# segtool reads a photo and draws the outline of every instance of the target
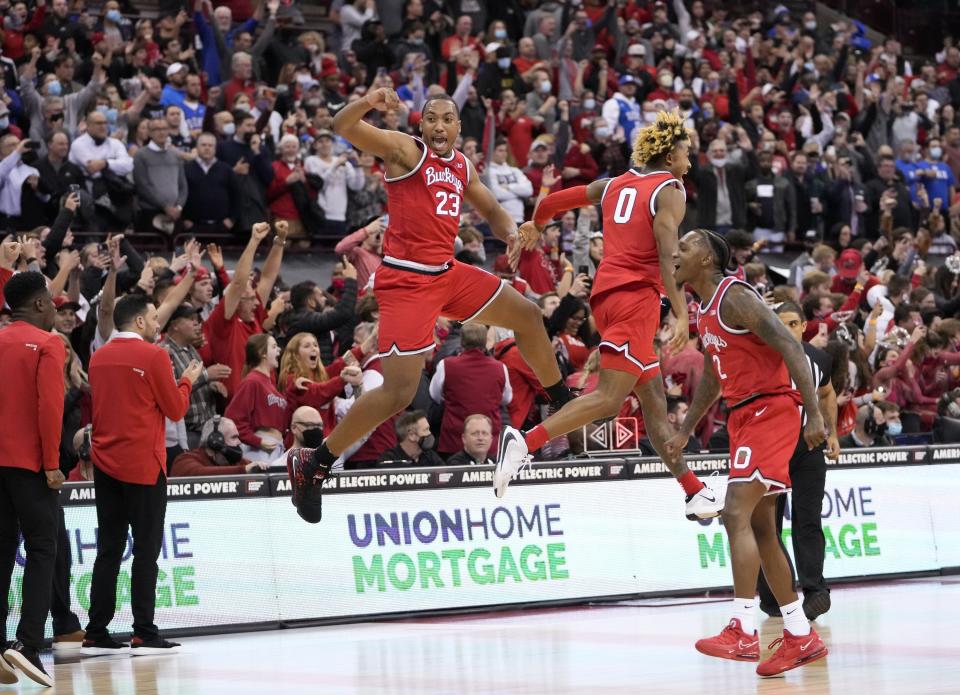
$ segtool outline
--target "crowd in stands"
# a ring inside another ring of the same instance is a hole
[[[375,126],[417,134],[421,108],[431,94],[450,93],[460,108],[462,127],[458,144],[506,211],[521,223],[547,193],[627,172],[633,137],[663,109],[679,109],[692,135],[692,168],[686,179],[686,229],[705,226],[727,235],[742,278],[773,303],[796,301],[806,316],[805,339],[831,353],[840,413],[838,433],[844,446],[890,445],[909,435],[936,436],[942,419],[960,417],[960,116],[960,48],[949,38],[922,56],[906,56],[897,40],[871,41],[858,21],[825,21],[769,2],[738,12],[722,1],[333,0],[328,31],[306,30],[298,1],[161,2],[160,17],[148,18],[116,0],[17,0],[5,3],[0,39],[0,219],[8,233],[0,247],[0,284],[26,268],[44,272],[58,309],[56,329],[68,350],[61,462],[73,481],[91,477],[82,442],[91,416],[87,369],[91,355],[115,335],[112,308],[124,293],[148,294],[159,309],[162,340],[178,379],[194,358],[205,364],[184,420],[167,424],[171,476],[251,472],[277,465],[287,447],[316,446],[363,392],[382,384],[376,345],[378,309],[372,286],[390,224],[381,163],[331,132],[335,112],[378,86],[397,90],[400,108],[368,115]],[[508,331],[441,321],[436,328],[436,348],[411,409],[384,423],[341,457],[343,467],[486,463],[503,423],[529,427],[547,413],[546,397]],[[455,258],[489,269],[539,305],[569,385],[586,393],[598,384],[597,334],[588,308],[592,282],[603,257],[603,232],[596,209],[565,213],[544,231],[541,248],[524,252],[515,271],[477,213],[464,209]],[[678,429],[705,365],[692,324],[690,342],[678,355],[660,354],[671,421]],[[335,258],[332,275],[287,285],[283,279],[285,254],[310,251]],[[724,448],[726,416],[720,402],[687,449]],[[550,443],[544,457],[581,453],[583,440],[573,435]],[[640,418],[638,403],[628,399],[620,415]],[[222,247],[243,249],[229,270]]]

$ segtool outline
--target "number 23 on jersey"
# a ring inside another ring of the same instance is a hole
[[[440,216],[460,217],[461,201],[459,194],[451,193],[444,191],[439,191],[435,193],[437,201],[436,214]]]

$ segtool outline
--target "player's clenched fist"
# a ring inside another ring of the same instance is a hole
[[[251,234],[253,238],[259,242],[264,239],[270,230],[270,224],[266,222],[257,222],[252,227]]]
[[[396,92],[391,88],[379,88],[367,94],[365,98],[370,106],[380,111],[387,111],[399,108],[400,100]]]

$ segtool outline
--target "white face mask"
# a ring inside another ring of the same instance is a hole
[[[596,106],[596,101],[593,99],[587,99],[583,102],[583,106],[585,110],[589,111],[593,110]]]
[[[815,20],[811,20],[804,23],[804,27],[809,31],[815,31],[817,27],[817,24]]]
[[[713,166],[717,168],[722,168],[726,165],[727,161],[726,157],[719,158],[715,158],[711,157],[710,161]]]
[[[602,139],[608,137],[610,134],[610,129],[607,127],[598,127],[594,132],[596,137]]]
[[[930,158],[936,161],[940,160],[943,154],[942,148],[938,147],[932,147],[929,151]]]
[[[230,122],[225,124],[222,129],[223,133],[228,136],[234,135],[236,131],[236,127],[234,123]]]
[[[546,94],[550,93],[552,89],[552,84],[550,80],[546,80],[541,83],[539,88],[541,93]]]

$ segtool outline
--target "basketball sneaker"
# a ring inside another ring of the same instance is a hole
[[[528,453],[528,449],[523,434],[513,426],[505,426],[501,432],[496,466],[493,476],[493,487],[497,498],[502,498],[511,480],[515,478],[523,468],[530,464],[532,458]]]
[[[40,660],[37,650],[25,646],[22,642],[16,641],[11,644],[3,654],[2,658],[9,665],[19,670],[36,683],[49,687],[53,686],[54,680],[45,670]]]
[[[316,478],[316,467],[312,460],[315,449],[295,448],[288,451],[286,461],[288,476],[291,484],[292,502],[296,508],[299,516],[306,521],[313,524],[318,523],[322,517],[322,479]]]
[[[825,645],[813,627],[808,635],[795,636],[785,629],[783,636],[770,644],[769,648],[777,647],[776,651],[771,657],[759,664],[756,671],[758,675],[765,677],[774,676],[792,669],[820,659],[826,656],[828,651]]]
[[[758,634],[755,630],[751,635],[742,630],[740,620],[734,617],[723,630],[716,636],[698,640],[695,645],[696,650],[706,655],[726,659],[746,661],[759,661],[760,654]]]
[[[685,513],[688,520],[707,519],[719,516],[722,511],[724,504],[724,500],[722,496],[704,483],[704,487],[696,493],[687,497]]]

